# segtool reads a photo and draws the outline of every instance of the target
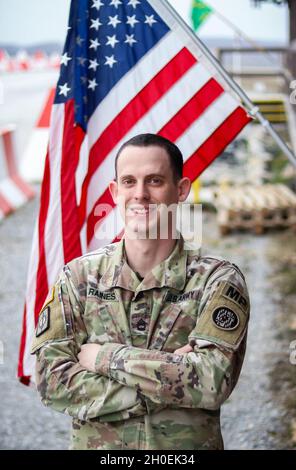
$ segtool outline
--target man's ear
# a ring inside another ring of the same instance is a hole
[[[178,183],[178,192],[179,202],[184,202],[187,198],[190,191],[191,186],[191,182],[189,178],[187,177],[183,177]]]
[[[112,180],[109,184],[109,190],[111,194],[113,200],[116,205],[117,203],[118,189],[118,185],[116,181],[114,180]]]

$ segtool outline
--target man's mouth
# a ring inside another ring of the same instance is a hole
[[[157,205],[153,204],[149,206],[141,206],[131,205],[127,207],[127,215],[137,215],[144,216],[152,212],[154,212]]]

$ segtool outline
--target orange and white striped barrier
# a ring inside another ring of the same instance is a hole
[[[56,52],[50,54],[47,54],[41,50],[37,50],[33,53],[29,54],[26,50],[20,50],[13,55],[9,55],[5,49],[0,49],[0,72],[18,72],[54,69],[58,69],[60,66],[60,55]]]
[[[17,167],[17,162],[13,142],[13,133],[15,129],[15,125],[10,125],[0,129],[0,138],[3,149],[4,163],[3,169],[4,168],[6,175],[0,182],[0,220],[24,204],[35,196],[35,192],[23,179],[19,174]]]
[[[20,170],[22,177],[28,182],[41,182],[43,177],[44,167],[47,149],[49,135],[50,115],[55,93],[55,89],[54,88],[49,91],[47,96],[39,118],[30,138],[29,143],[25,151],[24,157],[22,159]]]

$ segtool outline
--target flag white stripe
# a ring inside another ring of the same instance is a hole
[[[29,264],[28,273],[26,293],[26,313],[27,311],[26,320],[26,339],[24,353],[23,365],[24,371],[24,375],[28,376],[32,374],[31,363],[32,359],[30,353],[31,344],[32,336],[31,336],[35,329],[35,322],[34,313],[35,309],[36,289],[36,280],[38,268],[39,253],[38,232],[39,224],[37,219],[35,226],[33,237],[32,247]]]
[[[86,227],[86,223],[84,223],[80,231],[80,237],[81,249],[82,253],[86,253],[88,251],[87,242],[87,236]]]
[[[146,132],[148,128],[150,132],[157,132],[182,108],[211,77],[202,65],[197,63],[187,71],[179,81],[173,85],[163,97],[142,117],[118,143],[106,157],[91,178],[88,189],[87,208],[87,216],[91,211],[93,206],[99,197],[105,192],[108,182],[114,178],[114,163],[116,155],[122,143],[138,133]]]
[[[51,119],[51,126],[49,144],[49,151],[50,159],[49,158],[50,171],[49,210],[47,216],[44,234],[44,241],[46,257],[46,262],[48,283],[48,287],[54,284],[58,272],[64,264],[63,239],[61,213],[61,173],[62,151],[64,123],[64,105],[53,105]]]
[[[77,205],[81,204],[80,203],[81,194],[82,190],[82,185],[87,172],[89,160],[89,151],[88,134],[84,135],[84,139],[80,148],[79,157],[79,162],[76,171],[75,176],[76,198]]]

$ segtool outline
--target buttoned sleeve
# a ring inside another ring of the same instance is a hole
[[[129,346],[107,345],[103,346],[98,355],[96,362],[97,371],[123,384],[136,389],[139,393],[157,403],[163,403],[169,406],[193,408],[218,409],[224,401],[228,398],[238,379],[243,361],[246,344],[246,335],[250,309],[247,287],[243,276],[236,266],[224,261],[211,275],[206,282],[199,307],[196,325],[189,335],[188,340],[194,350],[186,355],[181,355],[155,350],[145,350]]]
[[[73,281],[71,270],[66,266],[48,297],[40,313],[31,352],[36,355],[36,386],[44,405],[82,420],[98,419],[102,421],[116,421],[147,414],[147,408],[146,404],[149,399],[144,399],[135,388],[118,382],[113,379],[98,373],[90,372],[82,367],[77,358],[81,345],[87,342],[88,337],[83,320],[82,313],[84,308],[77,287]]]

